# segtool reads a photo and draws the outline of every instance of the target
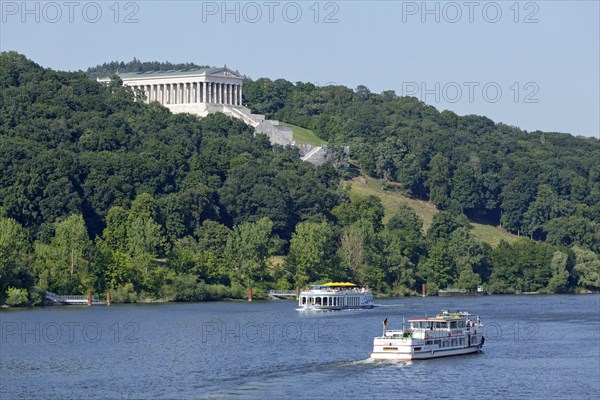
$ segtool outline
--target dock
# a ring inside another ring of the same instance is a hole
[[[297,297],[297,292],[294,290],[269,290],[267,293],[269,297],[277,299],[296,299]]]
[[[47,304],[58,305],[103,305],[108,304],[104,301],[100,300],[99,296],[83,295],[59,295],[55,293],[51,292],[45,292],[45,297],[47,301]]]

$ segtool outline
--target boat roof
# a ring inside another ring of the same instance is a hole
[[[455,313],[451,313],[444,311],[440,314],[438,314],[434,317],[415,318],[411,318],[407,321],[412,322],[425,322],[432,321],[441,322],[445,321],[454,320],[465,319],[471,315],[467,312],[459,311]]]
[[[329,282],[322,285],[320,286],[337,287],[356,287],[357,285],[353,283],[347,282]]]

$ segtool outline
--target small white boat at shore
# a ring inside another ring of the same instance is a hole
[[[384,322],[383,333],[381,337],[375,337],[372,351],[370,358],[380,360],[421,360],[462,355],[479,352],[484,343],[483,326],[478,316],[475,321],[471,320],[469,312],[461,312],[451,313],[444,311],[434,317],[430,317],[409,319],[407,328],[403,325],[401,330],[387,330],[387,317]]]
[[[346,282],[330,282],[320,285],[311,285],[307,291],[300,292],[298,299],[298,303],[300,310],[333,310],[354,309],[373,308],[373,296],[371,290],[367,288],[361,288],[352,283]]]

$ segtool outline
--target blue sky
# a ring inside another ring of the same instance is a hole
[[[322,85],[334,83],[354,88],[363,84],[375,93],[393,89],[398,95],[413,95],[441,110],[449,109],[461,114],[478,114],[528,130],[556,131],[600,138],[600,1],[467,1],[373,1],[297,2],[287,1],[226,2],[216,1],[49,1],[29,2],[0,0],[0,50],[16,50],[45,67],[64,70],[77,70],[108,61],[133,59],[196,63],[220,66],[225,64],[253,78],[264,77],[313,82]]]

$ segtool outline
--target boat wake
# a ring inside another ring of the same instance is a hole
[[[376,359],[369,358],[362,360],[354,362],[354,363],[358,364],[373,365],[377,366],[384,365],[411,366],[413,363],[412,361],[400,360],[382,360]]]

